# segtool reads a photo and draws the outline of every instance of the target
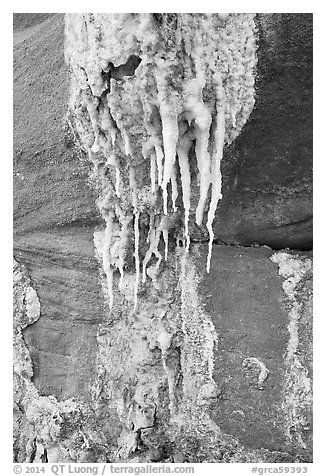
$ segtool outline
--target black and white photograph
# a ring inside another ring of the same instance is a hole
[[[13,425],[12,460],[14,473],[71,474],[110,474],[118,467],[130,473],[170,472],[200,474],[206,463],[220,464],[211,474],[231,474],[233,463],[241,475],[276,473],[311,474],[313,461],[313,161],[313,13],[145,13],[13,13]],[[213,9],[228,10],[228,3],[212,5]],[[97,7],[89,3],[84,11]],[[164,8],[153,3],[151,9]]]

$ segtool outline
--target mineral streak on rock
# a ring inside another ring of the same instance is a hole
[[[134,274],[125,275],[131,280],[130,286],[125,286],[117,296],[108,321],[100,326],[98,334],[98,346],[97,373],[92,392],[94,405],[98,415],[110,415],[110,419],[104,425],[111,436],[112,461],[150,462],[153,452],[161,455],[161,459],[174,462],[174,452],[187,452],[187,458],[195,458],[189,446],[188,438],[197,438],[201,447],[205,448],[208,428],[211,433],[209,439],[214,439],[221,433],[206,413],[211,398],[215,398],[218,393],[212,377],[214,344],[217,339],[212,321],[201,308],[196,292],[196,268],[183,248],[179,248],[176,253],[177,262],[175,267],[165,267],[157,278],[155,287],[149,281],[139,296],[139,308],[135,316],[132,305],[133,301]],[[203,457],[215,461],[218,444],[215,452],[202,449]],[[118,422],[113,432],[111,421]]]
[[[189,249],[189,219],[192,191],[198,181],[199,195],[196,211],[196,224],[201,225],[210,199],[207,220],[210,241],[207,266],[209,272],[212,241],[214,237],[212,225],[217,205],[221,197],[221,179],[220,166],[224,144],[230,144],[241,130],[252,110],[254,103],[254,81],[256,54],[254,14],[67,14],[66,19],[66,61],[70,68],[72,80],[70,108],[71,125],[80,138],[81,144],[94,165],[92,178],[100,193],[99,206],[107,223],[111,244],[103,255],[103,263],[108,279],[108,287],[112,288],[112,271],[118,269],[122,271],[127,264],[122,260],[128,245],[122,234],[134,243],[134,260],[137,274],[140,263],[138,246],[142,240],[137,231],[144,221],[150,222],[148,251],[157,258],[157,266],[152,273],[143,264],[143,278],[150,274],[154,281],[161,259],[158,249],[162,233],[168,251],[168,235],[172,233],[186,242]],[[172,229],[162,219],[162,214],[179,218],[179,224]],[[129,228],[122,231],[124,217],[130,217]],[[131,182],[130,171],[135,167],[137,172]],[[135,281],[135,302],[139,283],[138,277]],[[189,153],[192,147],[195,151],[195,162]],[[113,292],[109,290],[111,308]]]
[[[28,378],[31,379],[33,375],[32,363],[28,352],[23,340],[22,331],[24,328],[32,324],[38,320],[40,315],[40,304],[36,292],[33,288],[25,268],[14,260],[13,274],[14,284],[14,294],[13,298],[14,308],[14,315],[15,319],[14,324],[14,372],[18,375],[24,375]]]
[[[284,278],[283,287],[289,309],[289,320],[288,327],[289,337],[285,359],[286,363],[286,374],[284,378],[284,400],[283,407],[285,414],[285,433],[290,442],[306,450],[308,454],[312,451],[311,431],[312,383],[310,366],[311,364],[312,342],[307,341],[304,349],[300,348],[303,333],[309,335],[310,331],[312,312],[312,290],[311,286],[312,272],[312,262],[310,258],[281,251],[272,256],[271,260],[279,266],[279,274]],[[307,311],[310,316],[308,323],[304,322]]]

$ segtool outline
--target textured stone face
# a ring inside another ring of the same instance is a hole
[[[15,221],[15,257],[26,265],[32,280],[23,267],[15,284],[15,331],[17,363],[15,370],[15,460],[39,462],[46,448],[49,462],[207,462],[294,462],[311,460],[311,259],[288,252],[274,255],[270,249],[212,245],[210,274],[206,274],[207,246],[189,242],[213,238],[208,227],[216,206],[215,237],[233,243],[299,243],[300,206],[308,200],[304,188],[305,153],[298,145],[298,169],[292,144],[302,128],[309,129],[309,119],[295,128],[297,110],[289,99],[289,87],[308,89],[308,67],[301,83],[291,83],[301,70],[299,58],[300,43],[309,42],[309,16],[261,15],[255,18],[258,34],[251,15],[79,15],[66,17],[66,57],[70,71],[71,88],[68,96],[68,77],[63,63],[62,16],[56,15],[17,43],[15,70]],[[257,137],[260,121],[275,132],[272,142],[267,131],[262,155]],[[256,106],[253,110],[256,45],[259,49],[256,73]],[[283,99],[293,105],[292,114],[282,116]],[[65,120],[69,100],[69,133],[60,126]],[[293,63],[284,60],[290,57],[289,43],[296,47]],[[280,228],[284,220],[293,232],[289,237]],[[267,188],[264,176],[275,178],[275,187]],[[258,225],[267,221],[273,233],[266,233]],[[287,116],[289,141],[284,141],[284,121]],[[304,36],[294,33],[300,25],[307,25]],[[217,180],[205,180],[207,167]],[[224,183],[220,200],[220,164]],[[292,182],[292,171],[296,170],[296,183]],[[274,64],[282,65],[275,75]],[[288,169],[284,157],[291,158]]]
[[[312,388],[311,352],[312,348],[311,325],[307,319],[308,312],[312,318],[312,260],[304,254],[298,255],[282,252],[273,254],[267,247],[257,248],[245,248],[216,246],[213,252],[211,273],[203,275],[199,287],[205,309],[212,317],[218,336],[218,350],[215,354],[214,378],[220,389],[219,403],[211,406],[211,416],[225,432],[237,435],[241,443],[254,448],[265,447],[275,451],[300,452],[305,459],[311,454],[311,414]]]
[[[99,327],[97,365],[91,392],[93,400],[88,404],[79,398],[60,401],[40,395],[31,380],[33,371],[28,351],[21,336],[21,330],[39,318],[40,309],[37,296],[24,269],[15,264],[15,352],[18,364],[15,368],[15,452],[17,461],[37,462],[46,448],[49,461],[109,461],[224,462],[274,462],[309,461],[311,453],[311,339],[304,326],[311,323],[311,260],[307,257],[281,252],[273,255],[270,249],[248,249],[221,246],[213,249],[211,274],[198,277],[193,259],[181,262],[181,307],[171,268],[163,273],[159,291],[149,287],[141,299],[141,310],[135,319],[127,303],[119,300],[107,321]],[[193,251],[193,257],[200,262],[205,251],[198,245]]]
[[[259,14],[256,18],[259,35],[259,41],[256,83],[256,101],[254,109],[241,134],[225,152],[222,164],[223,188],[223,198],[219,205],[216,222],[216,234],[222,241],[247,245],[255,243],[268,245],[274,248],[283,248],[312,249],[312,243],[312,46],[313,23],[311,14]]]
[[[63,39],[63,15],[55,15],[44,22],[34,25],[35,17],[26,19],[27,24],[32,23],[33,28],[16,32],[14,39],[14,196],[14,254],[18,261],[25,264],[32,279],[42,307],[42,318],[23,330],[34,364],[34,381],[41,393],[58,397],[69,397],[79,393],[88,398],[88,382],[92,375],[96,351],[96,332],[103,315],[103,300],[99,283],[97,261],[94,255],[93,232],[95,225],[101,221],[95,203],[95,197],[87,183],[89,168],[77,151],[65,125],[69,95],[69,80],[64,62]]]
[[[58,401],[53,395],[45,396],[40,393],[33,382],[34,367],[24,339],[22,331],[40,320],[41,308],[38,297],[25,267],[14,260],[13,275],[13,286],[14,308],[13,322],[14,344],[14,374],[13,378],[14,386],[14,462],[39,463],[46,461],[87,461],[87,453],[84,435],[89,433],[95,424],[91,409],[83,400],[70,399]],[[93,458],[99,461],[105,460],[103,448],[104,441],[100,429],[92,441]]]

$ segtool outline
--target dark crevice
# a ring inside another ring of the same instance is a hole
[[[44,449],[44,452],[40,457],[42,463],[48,463],[47,449]]]
[[[313,251],[313,247],[311,243],[307,243],[307,245],[302,245],[299,247],[292,247],[285,243],[278,245],[272,245],[264,242],[258,243],[244,244],[240,242],[234,241],[230,241],[217,239],[213,241],[213,245],[220,245],[233,247],[238,248],[254,248],[267,247],[273,251],[277,251],[284,250],[296,252],[309,252]],[[191,243],[207,243],[210,241],[207,239],[199,239],[191,238]]]
[[[136,70],[142,61],[140,57],[136,55],[130,55],[125,63],[118,66],[114,66],[113,62],[109,62],[106,68],[102,70],[102,73],[101,73],[103,81],[106,87],[101,96],[102,100],[109,92],[110,94],[111,87],[110,83],[112,78],[117,81],[121,81],[125,77],[130,77],[134,75]]]
[[[157,25],[157,26],[161,27],[163,23],[163,14],[159,13],[154,13],[152,14],[153,16],[154,21]]]
[[[32,445],[32,450],[30,456],[29,463],[33,463],[35,459],[37,450],[36,442],[36,438],[34,438]]]

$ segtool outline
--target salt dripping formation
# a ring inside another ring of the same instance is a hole
[[[207,267],[209,273],[213,237],[213,222],[218,202],[221,198],[221,163],[224,145],[232,142],[239,133],[250,115],[254,105],[255,43],[254,14],[67,14],[65,55],[72,77],[70,110],[71,124],[80,144],[93,164],[92,180],[100,193],[99,206],[107,225],[99,249],[107,279],[110,307],[113,301],[112,287],[113,271],[120,270],[120,290],[125,290],[124,272],[127,267],[128,247],[133,246],[135,272],[132,296],[136,308],[138,285],[150,276],[154,283],[162,258],[159,245],[163,236],[165,249],[164,258],[168,259],[169,237],[173,231],[175,239],[183,241],[187,252],[190,244],[189,220],[194,207],[196,223],[200,226],[205,218],[209,236]],[[140,223],[148,230],[146,241],[141,237]],[[147,251],[140,257],[140,251],[147,245]],[[197,203],[193,204],[195,195],[199,196]]]

